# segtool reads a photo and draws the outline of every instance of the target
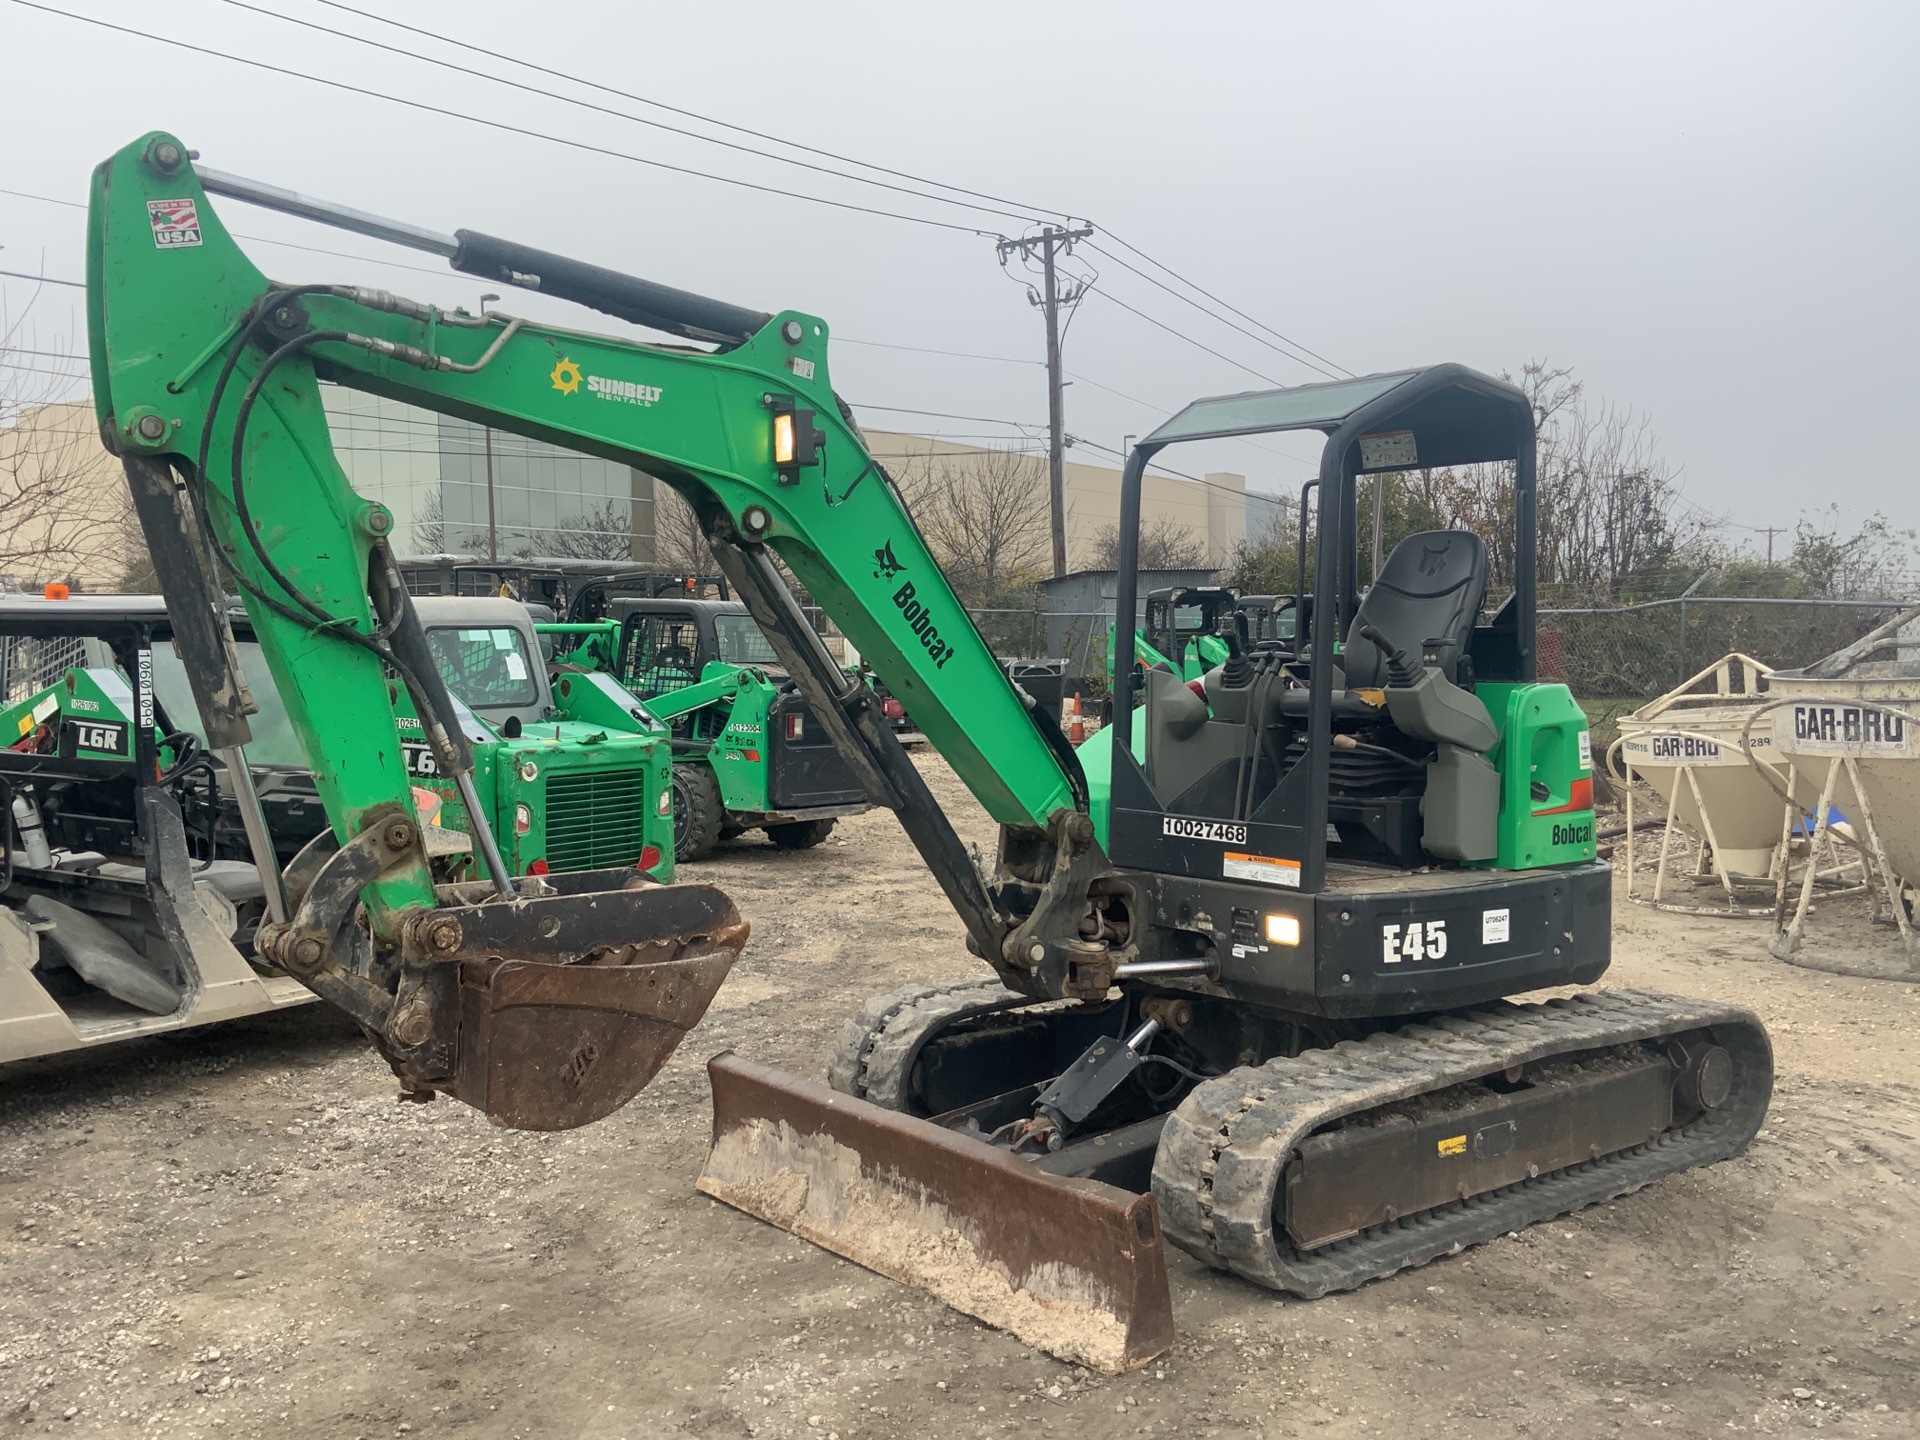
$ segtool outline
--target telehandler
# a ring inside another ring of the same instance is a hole
[[[802,312],[759,313],[471,231],[440,235],[197,166],[180,140],[155,132],[103,163],[92,184],[88,297],[101,432],[121,454],[174,611],[195,617],[199,644],[183,647],[210,730],[244,731],[245,692],[224,644],[214,576],[231,567],[343,841],[289,926],[263,928],[259,946],[364,1022],[411,1093],[445,1090],[509,1124],[559,1126],[593,1120],[636,1091],[712,996],[745,935],[734,907],[708,887],[637,885],[614,872],[521,888],[494,863],[492,893],[430,887],[379,671],[404,677],[447,774],[468,770],[387,544],[392,517],[352,493],[332,458],[316,388],[324,378],[643,468],[677,488],[700,517],[719,563],[875,802],[895,810],[991,976],[901,988],[850,1020],[826,1087],[725,1054],[711,1061],[715,1136],[700,1188],[1062,1354],[1111,1371],[1143,1363],[1172,1341],[1163,1237],[1260,1285],[1310,1297],[1353,1286],[1740,1150],[1763,1120],[1772,1081],[1767,1034],[1741,1007],[1626,990],[1514,1005],[1506,996],[1598,980],[1609,964],[1610,870],[1595,857],[1587,721],[1564,688],[1534,679],[1534,419],[1519,390],[1455,364],[1199,401],[1168,420],[1128,456],[1121,491],[1120,615],[1133,615],[1142,470],[1173,443],[1292,430],[1323,432],[1312,622],[1293,642],[1228,646],[1198,694],[1176,676],[1148,670],[1136,710],[1132,626],[1119,630],[1114,721],[1076,754],[1053,717],[1024,703],[973,626],[830,386],[827,324]],[[463,273],[585,304],[672,337],[660,346],[420,304],[379,290],[269,282],[224,230],[211,192],[441,254]],[[1465,531],[1410,536],[1359,596],[1353,489],[1359,473],[1472,463],[1512,465],[1514,585],[1483,623],[1489,548]],[[964,846],[864,687],[833,663],[773,562],[776,554],[837,623],[1002,828],[991,867]]]

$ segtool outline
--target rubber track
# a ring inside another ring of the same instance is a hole
[[[839,1045],[828,1067],[828,1083],[834,1089],[898,1111],[907,1111],[911,1097],[907,1090],[913,1062],[926,1041],[942,1029],[974,1015],[992,1013],[1036,1001],[1006,989],[996,978],[988,978],[936,983],[915,983],[868,999],[859,1015],[843,1021]]]
[[[1167,1237],[1196,1257],[1267,1287],[1310,1298],[1359,1285],[1552,1217],[1631,1192],[1672,1173],[1729,1157],[1745,1147],[1764,1119],[1772,1085],[1772,1050],[1758,1018],[1745,1008],[1639,991],[1607,991],[1530,1005],[1498,1004],[1231,1072],[1196,1087],[1168,1119],[1158,1149],[1151,1183]],[[1733,1091],[1720,1107],[1648,1144],[1387,1224],[1310,1252],[1298,1252],[1275,1227],[1275,1196],[1299,1142],[1331,1122],[1499,1072],[1508,1067],[1710,1027],[1736,1064]]]

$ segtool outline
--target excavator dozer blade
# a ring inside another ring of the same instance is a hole
[[[708,1065],[715,1109],[712,1148],[698,1185],[700,1191],[890,1278],[925,1289],[949,1305],[1063,1359],[1112,1375],[1136,1368],[1169,1349],[1174,1335],[1162,1233],[1153,1199],[1090,1180],[1055,1176],[985,1143],[729,1054],[717,1055]]]
[[[448,1076],[432,1084],[510,1128],[557,1131],[596,1122],[631,1100],[654,1077],[705,1011],[743,948],[750,928],[729,899],[711,886],[683,885],[579,892],[455,910],[464,930],[458,966],[457,1035]],[[561,886],[589,876],[552,877]]]

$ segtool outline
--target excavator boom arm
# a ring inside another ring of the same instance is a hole
[[[128,461],[149,535],[173,527],[181,552],[218,550],[240,586],[276,684],[307,744],[325,804],[343,843],[382,815],[409,810],[407,780],[390,717],[382,663],[421,689],[422,717],[439,711],[430,656],[401,654],[417,629],[381,614],[396,517],[354,491],[333,454],[318,382],[325,380],[633,466],[676,488],[700,515],[724,570],[846,751],[874,800],[895,809],[984,953],[994,960],[1013,926],[862,688],[841,673],[804,619],[772,559],[776,555],[853,641],[997,822],[1037,833],[1088,808],[1084,777],[1052,718],[1036,716],[998,666],[831,387],[826,323],[801,312],[779,312],[730,348],[709,352],[650,345],[509,318],[445,312],[377,290],[270,282],[231,238],[180,142],[156,133],[128,147],[96,170],[90,222],[89,294],[95,391],[103,435]],[[461,231],[454,264],[529,281],[524,267],[544,267],[530,282],[690,336],[718,336],[753,313]],[[423,868],[403,865],[376,877],[366,898],[378,933],[392,933],[388,914],[432,903]],[[197,610],[219,589],[205,555],[168,568],[199,572]],[[255,199],[284,193],[221,177],[214,183]]]

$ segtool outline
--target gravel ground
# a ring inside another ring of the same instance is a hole
[[[1088,1375],[695,1194],[708,1122],[703,1060],[722,1047],[819,1075],[841,1018],[867,993],[918,977],[972,974],[955,921],[889,815],[847,821],[821,850],[789,855],[748,839],[687,872],[733,892],[756,929],[747,953],[701,1028],[642,1098],[600,1126],[552,1137],[501,1132],[453,1103],[405,1107],[352,1029],[317,1009],[0,1073],[0,1427],[23,1434],[326,1437],[884,1437],[914,1435],[1607,1435],[1618,1433],[1912,1435],[1920,1425],[1920,1100],[1911,1048],[1920,989],[1793,970],[1766,957],[1764,922],[1699,919],[1619,906],[1612,982],[1734,999],[1760,1009],[1774,1035],[1781,1077],[1770,1121],[1746,1156],[1346,1295],[1308,1304],[1275,1298],[1174,1255],[1172,1278],[1180,1343],[1162,1363],[1118,1380]],[[990,843],[990,827],[935,757],[920,761],[965,835]]]

